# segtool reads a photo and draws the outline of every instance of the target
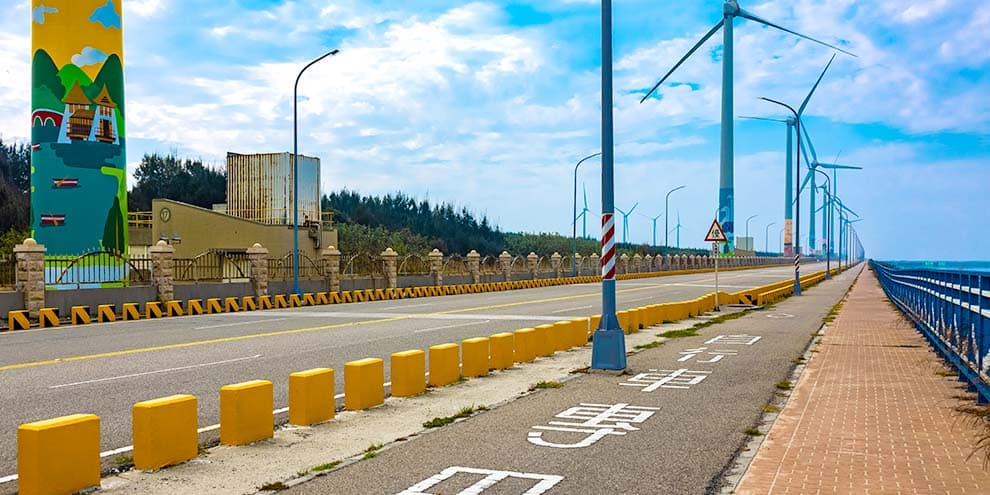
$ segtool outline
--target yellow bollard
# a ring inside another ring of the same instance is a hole
[[[536,356],[536,331],[532,328],[518,329],[514,333],[514,361],[519,363],[532,362]]]
[[[573,340],[571,333],[572,326],[570,321],[563,321],[553,324],[550,330],[554,350],[560,352],[569,350],[572,346]]]
[[[148,319],[159,318],[163,317],[163,313],[161,303],[156,301],[145,302],[145,318]]]
[[[590,318],[590,332],[588,333],[593,333],[599,328],[601,320],[601,315],[592,315]]]
[[[384,400],[384,375],[383,360],[376,358],[367,358],[346,363],[344,367],[345,408],[349,410],[358,410],[367,409],[382,404]]]
[[[100,421],[97,416],[89,414],[77,414],[21,425],[17,433],[18,491],[23,495],[69,494],[100,485]]]
[[[514,363],[514,335],[511,333],[500,333],[490,336],[490,362],[491,368],[499,370],[512,368]]]
[[[206,302],[207,305],[206,308],[208,314],[216,314],[224,312],[223,307],[219,298],[209,298]]]
[[[589,326],[589,318],[579,318],[571,321],[572,325],[571,327],[573,347],[583,347],[588,344]]]
[[[551,334],[552,325],[541,325],[534,327],[535,332],[536,355],[539,357],[547,357],[552,356],[555,352]]]
[[[166,315],[169,317],[183,316],[184,313],[181,301],[172,300],[166,302]]]
[[[109,322],[114,322],[116,319],[115,310],[115,306],[112,304],[107,304],[103,305],[99,305],[97,309],[98,309],[98,320],[100,323]]]
[[[487,375],[489,370],[489,338],[473,338],[464,340],[461,345],[462,349],[462,374],[466,377],[475,377]]]
[[[289,377],[289,424],[307,426],[327,421],[333,418],[335,413],[334,384],[334,370],[327,368],[318,368],[300,372],[291,373]]]
[[[39,310],[39,328],[58,327],[60,322],[58,315],[58,309],[54,308],[43,308]]]
[[[271,381],[255,380],[236,384],[223,386],[220,391],[220,443],[224,445],[244,445],[272,437],[274,425],[273,406],[273,390]]]
[[[152,470],[184,462],[198,456],[198,440],[197,399],[191,395],[175,395],[134,404],[132,410],[133,434],[133,458],[136,470]]]
[[[405,397],[417,395],[425,391],[426,384],[425,373],[425,353],[421,350],[410,350],[391,354],[390,366],[391,374],[391,395],[395,397]]]
[[[126,303],[122,305],[122,312],[121,310],[122,319],[125,321],[139,320],[140,318],[139,304],[135,303]]]
[[[70,311],[72,324],[75,325],[84,324],[88,324],[91,322],[91,318],[88,306],[73,306]]]
[[[429,383],[432,386],[444,386],[456,382],[460,378],[459,355],[459,348],[457,344],[449,343],[429,347],[429,372],[430,370]]]
[[[204,312],[204,310],[201,299],[192,299],[187,301],[187,311],[189,315],[202,315]]]
[[[241,309],[238,298],[236,297],[228,297],[224,299],[224,312],[230,313],[233,312],[239,312]]]

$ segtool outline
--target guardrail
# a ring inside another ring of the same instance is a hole
[[[929,341],[939,355],[957,369],[960,379],[967,382],[970,390],[978,393],[978,403],[985,404],[990,400],[990,376],[987,372],[990,365],[990,272],[919,269],[898,269],[890,265],[871,261],[871,265],[888,297],[911,319],[919,330]]]

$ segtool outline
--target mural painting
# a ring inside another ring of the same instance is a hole
[[[126,175],[122,21],[121,0],[32,0],[32,117],[31,196],[33,237],[47,248],[47,255],[80,255],[95,251],[107,251],[126,256],[127,246]]]

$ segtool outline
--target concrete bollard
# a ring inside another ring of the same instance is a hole
[[[391,378],[391,395],[395,397],[405,397],[414,396],[424,392],[426,387],[425,368],[425,353],[421,350],[409,350],[391,354],[390,362]]]
[[[489,370],[489,338],[473,338],[464,340],[461,345],[462,373],[464,377],[475,377],[487,375]]]
[[[384,400],[384,368],[382,359],[374,358],[368,358],[345,363],[344,370],[345,408],[349,410],[364,410],[382,404]]]
[[[116,321],[115,306],[112,304],[105,304],[97,306],[97,315],[99,323],[112,322]]]
[[[135,468],[139,470],[153,470],[187,461],[196,458],[198,454],[198,433],[197,398],[191,395],[176,395],[167,397],[135,403],[132,408],[133,438],[133,457]]]
[[[592,315],[590,318],[590,334],[594,334],[595,330],[596,332],[599,327],[601,322],[601,314],[597,315]]]
[[[514,360],[519,363],[530,362],[534,361],[536,357],[536,332],[534,328],[517,329],[514,333]]]
[[[329,368],[318,368],[300,372],[291,373],[289,377],[289,423],[294,425],[307,426],[327,421],[333,418],[335,414],[334,383],[334,370]]]
[[[457,381],[460,377],[459,348],[457,344],[450,343],[432,346],[429,349],[429,384],[436,387],[448,385]]]
[[[21,495],[40,495],[72,493],[100,485],[100,421],[97,416],[89,414],[77,414],[22,425],[18,428],[17,437],[18,488]]]
[[[223,313],[223,307],[219,298],[209,298],[206,302],[206,306],[207,314],[216,314]]]
[[[535,327],[535,349],[537,357],[548,357],[553,355],[555,351],[552,339],[551,331],[552,325],[540,325]]]
[[[513,333],[500,333],[489,336],[490,354],[490,368],[498,370],[509,369],[513,367],[514,361],[514,343],[515,339]]]
[[[589,318],[579,318],[577,319],[571,320],[572,325],[571,329],[572,337],[572,347],[583,347],[588,344],[589,326]]]
[[[131,321],[140,319],[140,313],[139,304],[135,303],[123,303],[121,313],[123,321]]]
[[[273,437],[274,428],[273,401],[273,389],[271,381],[255,380],[236,384],[223,386],[220,391],[220,443],[224,445],[245,445],[261,440]]]
[[[630,318],[629,311],[626,310],[622,311],[616,311],[616,318],[618,322],[620,327],[627,336],[629,333],[629,320]]]
[[[571,321],[561,321],[552,325],[550,331],[551,338],[554,350],[558,352],[567,351],[572,347],[573,339],[571,336]]]

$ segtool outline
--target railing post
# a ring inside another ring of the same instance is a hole
[[[269,269],[268,262],[269,250],[258,243],[255,244],[247,250],[247,254],[249,265],[249,278],[252,285],[253,292],[256,297],[268,295],[269,275]]]
[[[341,252],[334,246],[329,246],[322,251],[321,256],[325,269],[325,274],[327,278],[329,292],[340,292],[340,270]]]
[[[164,303],[168,302],[174,299],[174,247],[170,245],[163,240],[159,240],[155,245],[149,248],[149,252],[152,264],[152,282],[156,289],[158,301]]]
[[[624,274],[629,273],[630,257],[624,253],[619,258],[619,273]]]
[[[561,278],[562,270],[562,256],[558,252],[554,252],[550,259],[552,269],[554,274],[554,278],[558,279]]]
[[[16,260],[16,289],[22,292],[24,308],[29,311],[30,318],[36,319],[41,308],[45,307],[45,276],[44,257],[46,250],[45,246],[38,244],[33,238],[29,238],[14,247],[14,253]]]
[[[387,284],[387,288],[393,289],[397,288],[397,262],[398,254],[390,247],[380,254],[383,260],[385,275]]]
[[[499,264],[504,276],[504,281],[509,281],[511,277],[513,258],[507,251],[503,251],[499,256]]]
[[[535,280],[539,278],[538,270],[538,266],[539,256],[532,252],[526,257],[527,268],[530,273],[531,279]]]
[[[480,254],[475,250],[471,250],[467,255],[467,266],[472,284],[479,284],[481,280]]]
[[[442,286],[443,284],[442,272],[443,268],[443,255],[439,250],[435,248],[428,255],[429,262],[432,281],[433,286]]]
[[[600,263],[600,257],[597,253],[593,253],[590,257],[590,263],[594,270],[593,274],[599,277],[602,273],[602,269]]]
[[[575,260],[577,268],[576,275],[578,276],[582,276],[582,270],[583,266],[582,265],[583,257],[579,253],[575,253]]]

